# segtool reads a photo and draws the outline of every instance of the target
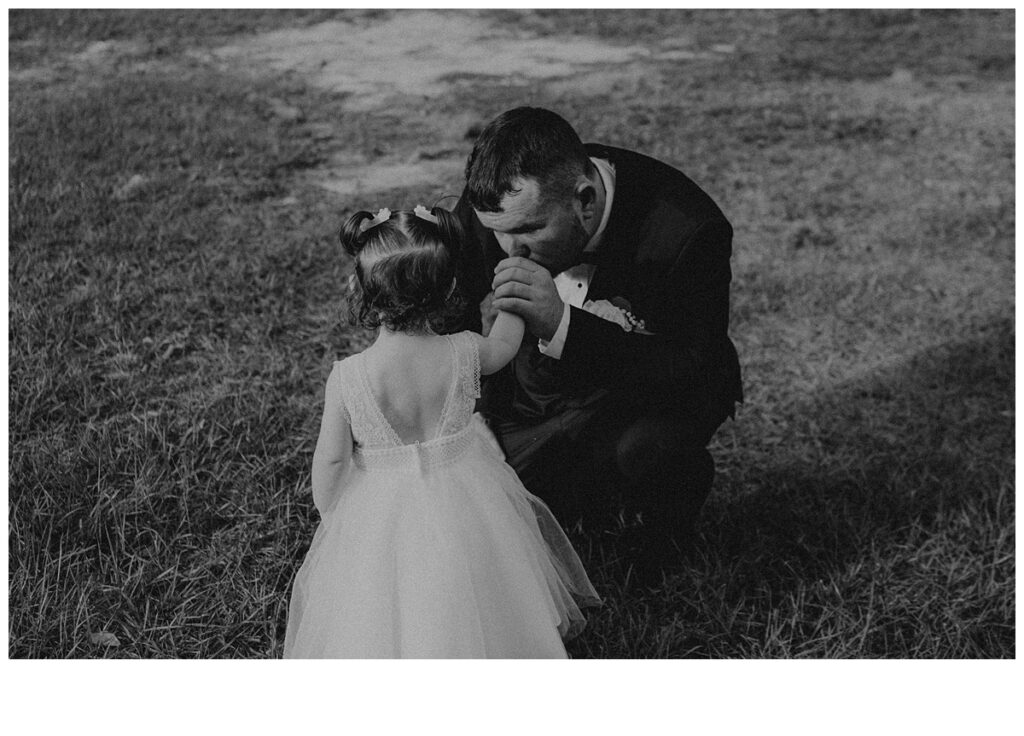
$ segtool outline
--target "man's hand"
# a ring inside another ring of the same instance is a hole
[[[549,340],[554,336],[562,317],[564,306],[551,275],[545,268],[523,257],[510,257],[501,261],[496,268],[492,287],[494,291],[493,308],[511,312],[522,317],[530,333],[543,340]]]

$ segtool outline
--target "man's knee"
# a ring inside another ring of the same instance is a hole
[[[618,440],[615,452],[617,467],[627,481],[643,497],[657,498],[665,496],[679,498],[679,494],[688,497],[692,496],[695,504],[701,504],[710,491],[714,476],[714,462],[704,444],[692,430],[676,418],[655,413],[640,417],[627,426]]]
[[[635,476],[653,467],[675,466],[695,455],[704,456],[707,442],[706,433],[668,414],[654,412],[639,417],[627,425],[619,437],[616,447],[616,462],[621,472],[628,477]]]
[[[645,474],[656,467],[675,462],[684,445],[682,429],[678,423],[663,417],[647,415],[639,418],[627,426],[620,436],[615,449],[617,466],[621,473],[628,478],[634,478]]]

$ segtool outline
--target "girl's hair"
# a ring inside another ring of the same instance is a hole
[[[341,228],[340,239],[345,250],[355,261],[353,283],[348,296],[350,322],[371,329],[381,326],[400,332],[422,332],[429,329],[439,333],[446,332],[453,319],[461,314],[462,301],[456,287],[457,266],[463,240],[462,228],[456,215],[436,206],[430,212],[437,220],[437,225],[409,211],[395,211],[387,220],[364,231],[361,226],[375,216],[367,211],[356,212]]]

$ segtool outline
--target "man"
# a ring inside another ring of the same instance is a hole
[[[484,384],[480,408],[526,487],[559,509],[566,488],[601,484],[611,478],[639,507],[645,534],[640,567],[670,566],[690,539],[693,524],[711,488],[715,465],[706,447],[714,432],[742,399],[738,358],[727,335],[732,227],[714,202],[682,172],[646,156],[612,147],[583,143],[568,122],[546,109],[523,107],[504,112],[482,131],[466,164],[466,187],[455,209],[468,236],[460,289],[472,309],[465,326],[486,331],[497,309],[513,312],[524,318],[528,333],[514,362]]]

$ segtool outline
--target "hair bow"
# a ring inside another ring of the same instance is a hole
[[[364,220],[360,226],[360,232],[364,232],[383,223],[391,217],[391,211],[387,208],[381,208],[373,219],[368,221]]]
[[[422,205],[416,205],[413,211],[415,215],[435,225],[439,224],[436,216],[432,214]]]

